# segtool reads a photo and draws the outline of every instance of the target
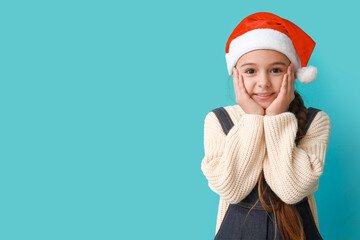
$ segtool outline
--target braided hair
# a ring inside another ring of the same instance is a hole
[[[264,179],[264,174],[262,170],[258,182],[258,189],[259,199],[254,205],[255,206],[260,199],[261,203],[265,210],[271,213],[274,213],[275,219],[275,223],[279,228],[283,240],[305,240],[305,235],[303,229],[302,221],[298,212],[295,206],[287,204],[280,199],[270,188]],[[288,111],[294,113],[298,121],[298,129],[295,141],[296,145],[297,145],[304,135],[303,133],[303,129],[306,123],[307,117],[307,109],[304,104],[303,100],[300,94],[295,90],[295,99],[290,103]],[[264,197],[270,200],[271,207],[268,206],[264,199]]]

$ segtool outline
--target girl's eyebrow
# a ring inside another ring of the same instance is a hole
[[[280,62],[274,62],[268,65],[282,65],[287,66],[287,64],[283,62],[279,61]],[[256,63],[250,63],[252,62],[249,63],[245,63],[240,66],[241,67],[249,65],[256,65]]]
[[[257,65],[254,63],[244,63],[244,64],[239,67],[242,67],[248,65]]]
[[[269,64],[271,65],[281,65],[288,66],[283,62],[275,62],[273,63]]]

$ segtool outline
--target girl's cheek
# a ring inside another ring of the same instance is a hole
[[[249,95],[251,95],[252,91],[251,86],[249,83],[250,82],[245,80],[247,79],[244,79],[244,86]]]

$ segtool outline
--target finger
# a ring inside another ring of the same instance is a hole
[[[284,75],[282,84],[281,91],[282,94],[286,94],[287,90],[288,82],[288,73],[284,74]]]
[[[287,76],[287,93],[291,93],[292,85],[292,66],[293,66],[291,62],[288,67]]]
[[[239,93],[239,92],[238,79],[239,81],[237,71],[235,67],[233,69],[233,77],[234,89],[236,97],[237,98],[238,98],[240,94]]]
[[[294,92],[295,76],[294,66],[291,62],[291,72],[289,76],[291,76],[290,79],[291,80],[290,83],[291,89],[290,87],[290,92],[292,93]]]
[[[242,75],[240,73],[239,79],[239,83],[240,93],[243,95],[248,95],[248,94],[244,85],[244,80]]]
[[[239,94],[241,94],[243,85],[242,82],[242,75],[238,73],[240,72],[235,68],[237,80],[237,85]]]

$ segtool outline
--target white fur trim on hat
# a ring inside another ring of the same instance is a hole
[[[298,69],[295,73],[296,76],[299,81],[305,84],[311,83],[311,82],[315,81],[317,74],[317,68],[313,66],[309,65],[309,66]]]
[[[294,68],[296,72],[301,66],[301,63],[299,57],[293,44],[291,40],[287,35],[275,30],[271,29],[256,29],[247,32],[238,37],[231,41],[229,48],[229,52],[225,54],[226,59],[228,72],[231,77],[232,71],[236,64],[239,58],[246,53],[252,51],[252,50],[265,49],[275,50],[282,53],[288,57],[290,61],[294,64]]]

